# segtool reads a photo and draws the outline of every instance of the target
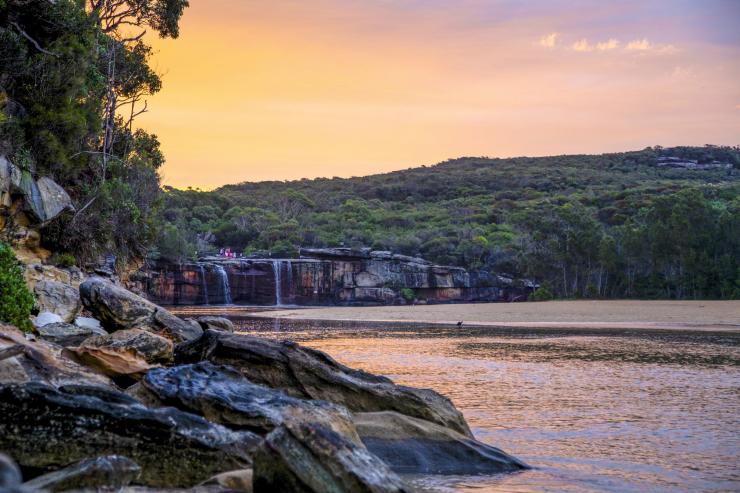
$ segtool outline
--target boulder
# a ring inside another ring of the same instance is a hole
[[[410,491],[395,473],[363,447],[320,425],[305,422],[282,425],[266,436],[255,452],[253,462],[253,493],[281,492],[286,493],[324,493],[328,492],[347,493],[397,493]]]
[[[252,486],[253,480],[253,472],[251,468],[243,469],[221,473],[211,478],[202,484],[207,485],[217,485],[231,490],[251,493],[253,490]]]
[[[78,327],[84,328],[88,328],[94,330],[100,329],[102,332],[106,332],[102,328],[100,321],[94,318],[88,317],[76,317],[74,321],[74,325]]]
[[[37,305],[40,311],[49,312],[59,315],[63,322],[69,323],[74,320],[81,308],[80,298],[78,289],[62,282],[47,280],[43,280],[36,283],[34,287],[34,291]]]
[[[472,438],[470,430],[462,415],[447,398],[430,389],[419,389],[394,384],[390,379],[341,365],[325,353],[288,341],[279,342],[242,334],[231,334],[219,331],[207,330],[202,338],[180,346],[176,350],[175,358],[178,363],[189,363],[204,360],[235,367],[252,382],[284,390],[294,397],[324,400],[342,405],[354,412],[365,412],[390,410],[436,423],[452,429]]]
[[[53,471],[76,461],[107,454],[123,455],[142,466],[139,484],[156,487],[189,487],[205,480],[220,472],[243,468],[250,464],[250,453],[259,441],[257,435],[244,431],[237,432],[209,422],[198,416],[172,408],[150,409],[123,393],[98,387],[80,386],[69,386],[58,389],[40,383],[33,382],[25,384],[0,385],[0,450],[12,450],[17,461],[23,467],[42,472]]]
[[[86,488],[105,488],[116,489],[127,485],[138,478],[141,473],[141,468],[133,461],[123,456],[111,455],[84,460],[60,470],[44,474],[26,482],[23,486],[39,489],[45,489],[49,491],[63,491]]]
[[[92,313],[108,331],[114,331],[122,329],[141,328],[165,336],[175,343],[179,343],[197,338],[202,334],[202,330],[175,316],[166,310],[131,292],[106,280],[99,277],[93,277],[80,284],[80,293],[84,307]]]
[[[20,470],[15,462],[7,456],[1,453],[0,454],[0,491],[5,491],[6,489],[19,486],[22,482],[22,478]]]
[[[367,449],[382,460],[398,473],[407,474],[443,474],[464,475],[493,474],[520,470],[528,468],[526,464],[498,449],[436,424],[390,411],[382,412],[360,413],[354,414],[354,422],[361,439]]]
[[[60,323],[64,323],[63,319],[58,315],[54,313],[47,311],[42,311],[32,321],[34,326],[38,328],[50,324]]]
[[[134,348],[108,347],[89,347],[82,346],[66,348],[62,354],[93,370],[114,379],[118,383],[125,386],[133,381],[139,380],[152,367]]]
[[[94,335],[107,334],[103,329],[98,329],[94,331],[88,328],[82,328],[68,323],[60,322],[47,324],[37,328],[38,335],[45,340],[63,346],[76,346]]]
[[[29,341],[19,329],[5,325],[0,325],[0,351],[17,349],[17,355],[0,360],[0,383],[23,383],[31,381],[42,382],[55,386],[84,383],[91,385],[113,386],[109,379],[84,367],[62,355],[62,347],[41,340]]]
[[[231,320],[223,317],[211,316],[202,316],[197,319],[197,321],[204,330],[212,329],[217,330],[221,330],[229,332],[234,332],[234,326]]]
[[[204,416],[208,420],[237,429],[245,429],[263,434],[287,422],[302,421],[320,424],[347,437],[357,443],[361,443],[352,423],[351,415],[345,408],[323,401],[312,401],[291,397],[279,390],[251,383],[236,369],[226,366],[215,365],[209,362],[202,362],[197,364],[151,370],[145,376],[135,395],[148,404],[169,405]]]
[[[172,361],[174,344],[170,340],[154,333],[139,329],[125,329],[108,334],[103,331],[103,335],[87,338],[79,345],[84,348],[97,348],[102,349],[125,350],[130,349],[134,350],[141,359],[148,363],[167,363]]]
[[[43,217],[41,218],[42,222],[50,221],[55,218],[63,212],[67,210],[74,211],[71,199],[65,190],[59,185],[48,177],[42,177],[37,180],[37,188],[40,195],[42,205]]]

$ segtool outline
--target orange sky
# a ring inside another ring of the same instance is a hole
[[[673,0],[607,2],[554,0],[523,2],[506,0],[191,0],[177,40],[151,40],[157,52],[152,63],[163,75],[164,89],[149,101],[150,112],[140,117],[139,124],[160,137],[167,159],[163,172],[166,185],[211,188],[227,183],[324,176],[356,176],[434,163],[453,157],[594,153],[638,149],[649,145],[706,144],[740,145],[740,2]]]

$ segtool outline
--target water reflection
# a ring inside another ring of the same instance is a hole
[[[391,377],[399,383],[432,388],[450,397],[465,415],[477,438],[518,456],[536,469],[511,475],[469,477],[430,476],[406,478],[419,491],[466,492],[709,491],[740,491],[740,334],[723,334],[653,331],[596,331],[420,328],[416,327],[334,327],[232,318],[242,330],[268,337],[295,340],[325,351],[344,364]]]

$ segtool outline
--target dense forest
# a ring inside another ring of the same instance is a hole
[[[298,246],[364,246],[424,257],[434,262],[529,277],[542,285],[538,297],[740,298],[740,148],[709,146],[701,147],[648,148],[641,151],[609,154],[499,159],[465,157],[430,166],[365,177],[247,183],[225,186],[213,191],[165,189],[164,226],[153,255],[177,262],[224,246],[251,256],[295,257]],[[665,164],[667,158],[687,164],[698,163],[697,170]]]
[[[137,128],[134,123],[137,116],[147,110],[147,97],[161,90],[161,79],[149,65],[151,49],[145,42],[146,34],[177,38],[180,18],[189,3],[185,0],[0,0],[0,155],[7,157],[28,176],[48,176],[64,187],[72,198],[76,211],[49,225],[43,232],[44,244],[53,251],[75,256],[80,264],[93,263],[105,253],[114,253],[122,264],[144,257],[158,231],[160,195],[159,168],[164,162],[157,137]]]

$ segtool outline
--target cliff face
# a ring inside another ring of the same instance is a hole
[[[418,302],[429,303],[471,301],[509,301],[524,298],[530,289],[509,279],[482,273],[470,273],[461,268],[434,265],[421,259],[367,250],[328,249],[324,250],[303,250],[301,259],[231,259],[215,257],[205,258],[196,263],[172,264],[161,264],[143,273],[139,281],[139,288],[156,304],[229,304],[280,305],[335,305],[390,304],[405,303],[400,293],[402,288],[413,289]]]

